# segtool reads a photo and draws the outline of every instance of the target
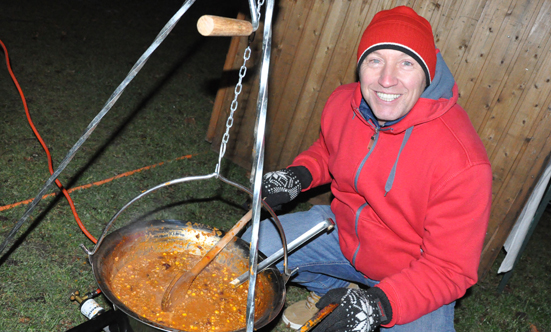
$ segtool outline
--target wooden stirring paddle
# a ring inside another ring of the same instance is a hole
[[[223,238],[218,241],[201,259],[195,266],[188,270],[180,273],[174,277],[166,290],[162,298],[161,307],[163,311],[168,311],[180,296],[184,296],[194,280],[197,276],[217,255],[236,235],[252,218],[252,210],[249,210],[233,227],[232,229],[225,234]]]
[[[333,303],[323,308],[319,311],[308,321],[300,328],[299,332],[305,332],[309,331],[314,327],[322,320],[336,309],[339,305],[338,303]]]

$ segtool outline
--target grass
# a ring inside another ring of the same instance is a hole
[[[144,190],[165,181],[185,176],[213,173],[218,156],[204,139],[228,45],[229,38],[200,38],[193,25],[201,14],[235,13],[234,5],[228,1],[203,0],[197,2],[160,47],[61,175],[60,179],[69,189],[168,160],[165,164],[108,183],[71,193],[79,214],[89,231],[97,237],[107,222],[124,204]],[[59,163],[134,63],[181,4],[180,0],[168,0],[161,3],[148,1],[62,1],[49,2],[4,0],[0,6],[0,38],[8,47],[13,69],[25,93],[34,122],[50,148],[55,164]],[[77,305],[69,300],[72,291],[89,292],[97,287],[79,243],[92,247],[77,226],[64,198],[45,198],[18,234],[15,241],[0,259],[0,331],[64,331],[85,321]],[[551,331],[550,288],[551,216],[548,211],[544,217],[504,294],[495,294],[500,278],[496,273],[502,254],[487,277],[472,288],[458,304],[456,311],[456,331]],[[0,207],[34,197],[48,176],[45,154],[30,130],[19,98],[3,64],[0,69]],[[215,180],[177,185],[159,190],[130,207],[117,221],[117,227],[137,218],[174,218],[200,222],[228,230],[244,213],[242,206],[246,196],[238,190]],[[0,212],[0,240],[4,238],[26,209],[22,205]],[[225,160],[223,174],[236,182],[248,185],[247,171]],[[292,303],[307,296],[305,290],[290,285],[286,302]],[[288,331],[278,319],[262,331]],[[107,308],[111,305],[101,296],[98,301]],[[189,159],[174,160],[183,155],[193,155]]]

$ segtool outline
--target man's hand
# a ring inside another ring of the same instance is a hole
[[[382,323],[387,323],[391,321],[392,311],[388,299],[381,289],[374,287],[367,290],[359,289],[339,288],[331,290],[320,299],[316,305],[320,309],[332,303],[340,303],[340,305],[329,315],[323,320],[319,324],[314,330],[316,332],[357,332],[372,332]]]
[[[306,167],[300,166],[295,167],[291,167],[277,171],[271,172],[264,174],[262,184],[262,196],[264,197],[267,204],[274,209],[278,208],[283,204],[287,203],[296,198],[303,188],[308,187],[312,181],[312,176]]]

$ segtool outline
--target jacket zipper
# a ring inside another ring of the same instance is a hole
[[[359,177],[365,163],[369,157],[377,143],[379,135],[379,128],[375,126],[375,132],[373,136],[370,139],[367,146],[367,150],[368,150],[366,155],[363,159],[357,170],[354,181],[354,188],[357,192],[358,191],[357,184]]]
[[[361,172],[365,163],[369,157],[377,143],[379,135],[379,128],[376,126],[374,126],[375,132],[370,139],[367,146],[367,150],[368,150],[366,155],[363,159],[357,170],[354,182],[354,187],[357,193],[358,192],[357,183]],[[358,233],[358,228],[359,218],[363,209],[369,204],[367,202],[358,209],[356,213],[355,224],[355,232],[358,244],[353,256],[352,261],[352,265],[355,266],[356,257],[359,251],[361,246]]]
[[[353,256],[352,261],[352,265],[355,266],[356,266],[355,261],[356,263],[356,257],[358,253],[360,250],[361,245],[358,234],[358,231],[359,215],[360,217],[362,210],[369,204],[365,203],[360,207],[356,213],[355,224],[355,233],[357,238],[358,244]]]

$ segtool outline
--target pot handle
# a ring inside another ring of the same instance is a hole
[[[145,196],[161,188],[180,183],[195,181],[205,180],[213,178],[216,178],[241,190],[252,196],[252,191],[245,187],[239,184],[227,179],[218,173],[215,172],[207,175],[197,176],[192,176],[181,178],[160,184],[145,191],[131,200],[116,213],[107,224],[93,249],[94,250],[88,250],[83,243],[79,245],[85,253],[91,258],[97,251],[101,245],[108,232],[117,218],[131,205]],[[284,273],[287,279],[292,275],[292,272],[288,271],[287,266],[287,243],[283,228],[277,216],[269,205],[264,200],[260,200],[262,205],[270,214],[272,216],[282,240],[282,248],[284,259]]]
[[[287,245],[287,251],[291,252],[295,249],[300,246],[304,243],[317,235],[323,231],[327,230],[328,232],[334,229],[335,222],[330,218],[328,218],[323,221],[319,223],[309,230]],[[284,256],[284,252],[283,248],[282,248],[267,258],[262,261],[258,266],[257,274],[261,272],[267,268],[280,259]],[[250,274],[249,270],[240,276],[231,281],[230,283],[235,286],[239,285],[248,280]],[[284,282],[286,283],[292,274],[298,270],[296,267],[290,274],[284,273]]]

